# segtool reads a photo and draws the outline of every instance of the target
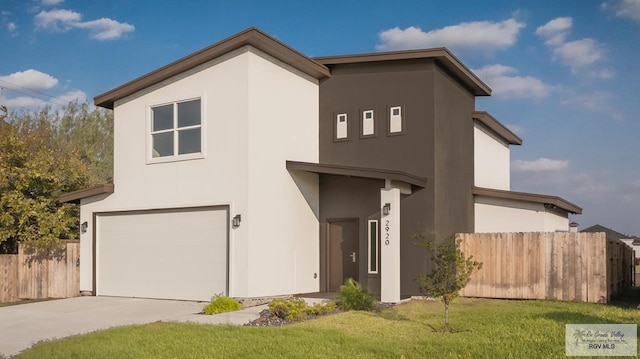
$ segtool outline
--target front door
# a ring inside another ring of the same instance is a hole
[[[330,220],[328,226],[328,254],[328,277],[329,281],[328,290],[332,292],[338,291],[340,287],[348,277],[358,281],[358,263],[359,259],[358,244],[358,219],[339,219],[337,220]]]

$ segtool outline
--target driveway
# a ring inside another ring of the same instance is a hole
[[[259,313],[265,306],[252,307],[241,311],[210,316],[198,315],[205,303],[199,302],[111,297],[77,297],[72,298],[0,307],[0,357],[14,355],[40,341],[66,337],[120,326],[151,323],[159,321],[204,323],[215,324],[234,324],[241,325],[259,317]]]

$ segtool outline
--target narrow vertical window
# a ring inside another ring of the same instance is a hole
[[[377,274],[378,272],[378,224],[379,224],[378,220],[369,220],[368,223],[368,273],[371,274]]]
[[[402,110],[400,106],[390,107],[389,126],[389,133],[393,134],[394,133],[400,133],[403,131],[402,127]]]
[[[365,110],[367,111],[363,111],[362,118],[362,136],[370,136],[375,134],[374,117],[374,111],[372,110]]]
[[[347,116],[346,112],[341,114],[336,115],[336,139],[347,139],[348,137],[348,123]]]

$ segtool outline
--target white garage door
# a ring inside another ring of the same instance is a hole
[[[209,301],[216,294],[227,294],[228,272],[228,211],[226,207],[208,207],[204,208],[158,211],[121,212],[116,214],[101,214],[96,217],[96,295]]]

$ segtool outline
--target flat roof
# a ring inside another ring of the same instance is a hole
[[[405,60],[428,59],[433,59],[443,67],[453,74],[460,81],[470,89],[477,96],[489,96],[491,93],[491,88],[486,84],[445,47],[438,48],[384,52],[344,55],[335,56],[315,57],[314,60],[326,66],[361,63]]]
[[[399,181],[404,182],[413,186],[421,188],[426,187],[427,179],[400,171],[381,169],[376,169],[360,167],[339,165],[291,161],[286,161],[286,168],[289,170],[298,170],[315,173],[324,174],[328,174],[346,176],[363,178]]]
[[[513,200],[527,202],[553,205],[570,213],[577,214],[582,214],[582,208],[562,198],[556,196],[540,194],[521,192],[501,190],[474,186],[472,190],[473,195]]]

